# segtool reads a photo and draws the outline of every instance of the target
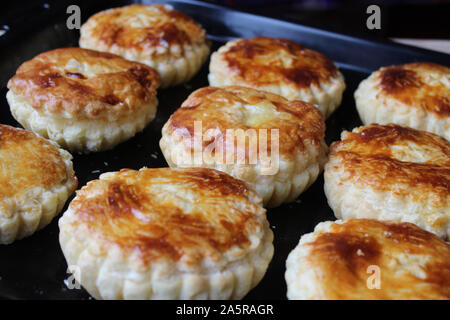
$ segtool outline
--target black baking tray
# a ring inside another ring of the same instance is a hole
[[[342,130],[361,125],[354,103],[353,94],[359,82],[381,66],[419,61],[428,61],[450,66],[450,56],[434,52],[387,42],[376,42],[321,30],[296,24],[228,9],[215,5],[194,1],[142,1],[146,3],[168,3],[197,20],[206,29],[214,51],[226,41],[239,37],[251,37],[261,35],[286,38],[298,42],[323,53],[335,61],[345,76],[347,86],[341,107],[327,120],[326,140],[328,144],[338,139]],[[59,246],[57,216],[50,225],[28,238],[0,247],[0,297],[7,299],[90,299],[89,294],[82,289],[68,289],[63,281],[69,276],[66,263]],[[19,8],[7,16],[0,12],[0,27],[7,24],[7,31],[0,39],[0,123],[20,126],[12,117],[5,97],[7,82],[21,63],[44,51],[60,47],[78,46],[79,30],[68,30],[66,26],[66,8],[75,1],[63,1],[51,3],[40,1],[33,2],[33,7]],[[159,104],[156,118],[143,131],[130,140],[109,151],[85,155],[74,155],[73,164],[81,187],[104,172],[119,170],[123,168],[167,167],[159,147],[162,126],[170,116],[193,90],[207,85],[208,61],[189,83],[172,88],[160,90],[158,94]],[[327,203],[323,190],[323,175],[293,203],[268,210],[268,217],[275,236],[274,242],[275,250],[273,259],[262,282],[247,295],[246,299],[286,299],[285,262],[288,254],[296,245],[303,234],[313,231],[315,225],[321,221],[334,220],[333,214]],[[81,10],[83,22],[92,14],[98,11],[131,3],[132,1],[91,1],[78,1]]]

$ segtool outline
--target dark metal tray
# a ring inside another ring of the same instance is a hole
[[[338,64],[346,79],[347,88],[341,106],[327,121],[327,144],[338,139],[343,129],[350,129],[361,124],[354,105],[353,93],[360,81],[372,71],[384,65],[398,64],[416,61],[427,61],[450,65],[450,56],[387,42],[375,42],[320,30],[291,23],[231,10],[219,6],[193,1],[143,1],[145,2],[171,3],[175,8],[191,16],[203,25],[213,43],[213,52],[226,41],[238,37],[250,37],[258,35],[287,38],[301,43],[330,57]],[[90,296],[82,289],[68,289],[63,281],[70,275],[66,273],[67,266],[59,246],[57,216],[50,225],[32,236],[9,245],[0,246],[0,297],[8,299],[86,299]],[[32,8],[24,8],[28,14],[6,17],[6,21],[0,20],[0,25],[9,24],[9,30],[0,39],[0,123],[20,126],[12,117],[5,97],[7,82],[21,63],[44,51],[60,47],[77,46],[79,34],[78,30],[67,30],[65,21],[68,16],[64,10],[74,1],[57,1],[49,6],[40,1]],[[95,179],[103,172],[114,171],[124,168],[159,167],[167,166],[159,148],[159,141],[163,124],[193,90],[207,85],[208,60],[197,75],[187,84],[158,91],[159,104],[157,116],[141,134],[109,151],[85,155],[74,155],[74,166],[80,187],[90,180]],[[286,286],[284,278],[286,256],[296,245],[301,235],[313,231],[314,226],[322,221],[335,219],[323,191],[323,177],[321,176],[296,202],[268,210],[268,218],[273,229],[275,250],[274,257],[264,278],[259,285],[248,294],[246,299],[286,299]],[[91,1],[80,1],[83,22],[93,13],[111,7],[124,5],[129,1]]]

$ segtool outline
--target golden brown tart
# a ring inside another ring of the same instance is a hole
[[[176,85],[187,81],[195,75],[208,57],[210,44],[206,37],[206,31],[191,18],[167,5],[151,5],[135,4],[127,6],[106,10],[93,15],[81,28],[80,47],[98,50],[117,54],[127,59],[148,65],[156,69],[161,77],[161,86],[166,87]]]
[[[58,148],[54,143],[39,137],[31,132],[1,124],[0,125],[0,244],[8,244],[14,241],[28,236],[48,225],[55,216],[60,212],[66,201],[78,184],[72,167],[71,156],[67,151]]]
[[[326,160],[327,147],[324,141],[325,125],[323,117],[313,105],[300,101],[290,101],[278,95],[245,87],[231,86],[227,87],[205,87],[193,92],[181,106],[169,119],[163,128],[160,146],[169,165],[173,167],[206,167],[218,169],[244,181],[263,198],[265,206],[274,207],[284,202],[294,201],[302,192],[314,182],[321,171]]]
[[[166,168],[150,169],[145,168],[138,171],[128,169],[102,174],[99,179],[90,182],[80,190],[59,222],[60,230],[60,243],[68,264],[78,266],[80,270],[77,280],[97,299],[240,299],[261,280],[273,255],[272,234],[261,199],[242,182],[224,173],[214,170],[201,168],[175,169]]]
[[[127,60],[112,54],[78,48],[63,48],[45,52],[22,64],[18,69],[15,76],[9,80],[7,98],[13,115],[24,127],[56,142],[61,146],[72,151],[83,152],[99,151],[112,148],[117,144],[132,137],[136,132],[140,131],[155,117],[157,104],[156,91],[159,85],[159,77],[156,71],[145,65]]]
[[[354,95],[358,112],[364,124],[377,123],[382,124],[393,123],[431,132],[450,140],[450,68],[433,63],[420,62],[401,65],[384,67],[372,74],[360,84]]]
[[[409,223],[399,223],[362,219],[343,221],[319,223],[313,232],[302,236],[298,245],[288,256],[285,276],[288,289],[287,295],[289,299],[366,300],[377,300],[450,299],[450,245],[429,232]]]
[[[373,125],[356,128],[351,132],[343,131],[340,141],[331,144],[329,160],[325,167],[325,191],[329,205],[339,219],[362,218],[411,222],[445,239],[450,238],[450,143],[443,138],[430,133],[396,125]]]

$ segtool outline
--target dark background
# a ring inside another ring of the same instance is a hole
[[[291,21],[328,30],[351,35],[380,38],[413,38],[450,39],[450,0],[411,0],[407,1],[393,0],[376,1],[372,0],[354,1],[344,0],[210,0],[205,2],[214,3],[245,11]],[[74,0],[70,1],[64,0],[56,1],[26,0],[14,1],[9,0],[1,2],[0,19],[0,30],[10,28],[15,25],[27,24],[34,16],[51,11],[56,2],[59,7],[62,3],[73,4],[88,2],[96,2],[110,6],[120,6],[125,1],[103,0]],[[369,4],[377,4],[381,7],[382,26],[381,30],[367,30],[366,25],[367,16],[366,9]]]
[[[413,0],[408,1],[392,0],[376,1],[372,0],[362,1],[338,0],[219,0],[207,2],[225,5],[263,15],[279,18],[336,32],[362,36],[420,38],[433,38],[450,39],[450,1],[434,0]],[[381,10],[382,22],[381,30],[369,30],[365,27],[367,17],[366,8],[372,4],[380,5]]]

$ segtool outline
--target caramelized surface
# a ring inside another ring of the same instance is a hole
[[[300,101],[289,101],[277,95],[244,87],[231,86],[229,87],[207,87],[197,90],[191,94],[169,120],[168,131],[172,132],[178,129],[186,129],[193,138],[194,134],[194,121],[202,121],[202,133],[206,136],[207,129],[220,129],[220,134],[213,135],[209,141],[203,141],[204,146],[221,139],[226,144],[234,142],[226,142],[226,129],[255,129],[258,143],[262,140],[267,141],[268,152],[271,152],[271,134],[270,129],[279,129],[279,153],[288,156],[293,155],[298,150],[303,151],[309,143],[318,146],[325,135],[325,124],[320,112],[313,105]],[[259,129],[267,129],[267,139],[260,139],[260,133]]]
[[[348,175],[345,179],[353,180],[377,190],[390,191],[407,196],[412,200],[429,202],[431,204],[441,205],[442,201],[446,202],[450,197],[450,143],[443,138],[433,134],[391,124],[385,126],[373,124],[368,126],[358,128],[355,132],[343,132],[342,141],[334,142],[330,147],[330,157],[339,157]]]
[[[197,44],[203,43],[206,37],[205,32],[193,19],[182,13],[163,5],[146,5],[136,4],[132,5],[108,10],[100,12],[91,17],[85,25],[89,30],[89,37],[94,37],[104,45],[130,49],[145,50],[152,47],[159,46],[167,48],[172,45]]]
[[[308,49],[297,43],[288,40],[263,37],[257,37],[249,39],[240,39],[236,43],[223,53],[224,59],[232,72],[239,75],[243,82],[256,85],[265,85],[276,84],[280,82],[287,82],[299,88],[299,89],[313,85],[317,86],[320,81],[328,81],[330,77],[336,75],[337,69],[333,62],[323,55],[315,51]]]
[[[320,289],[324,299],[450,299],[450,246],[434,235],[410,223],[398,223],[382,222],[374,220],[359,219],[346,221],[341,224],[333,224],[330,231],[318,233],[313,242],[305,244],[310,251],[306,258],[308,267],[319,270],[316,275],[320,275]],[[379,268],[380,282],[380,289],[369,289],[366,281],[373,275],[373,271],[368,271],[368,266],[375,266]]]
[[[120,246],[126,250],[138,249],[143,264],[159,259],[180,260],[189,265],[198,263],[206,258],[216,262],[228,251],[232,250],[238,257],[240,252],[249,248],[252,243],[250,235],[257,237],[263,232],[262,227],[265,211],[249,199],[253,197],[243,182],[216,170],[196,168],[182,169],[160,168],[156,169],[143,169],[139,171],[124,169],[119,172],[103,174],[100,179],[92,181],[77,192],[77,196],[70,205],[70,209],[74,212],[80,224],[86,224],[93,234],[110,243]]]
[[[440,117],[450,117],[450,68],[432,63],[412,63],[400,66],[393,66],[382,68],[377,75],[377,78],[383,91],[391,97],[408,105],[434,114]]]
[[[58,149],[47,141],[38,137],[31,132],[0,124],[0,205],[4,198],[14,197],[18,198],[34,188],[39,188],[48,189],[56,185],[65,183],[69,178],[66,171],[66,165],[61,157]]]
[[[142,64],[129,61],[112,54],[77,48],[62,48],[43,53],[24,63],[19,67],[15,76],[8,81],[8,86],[14,93],[22,95],[37,110],[64,116],[68,114],[80,117],[99,117],[105,114],[112,114],[118,116],[128,114],[155,96],[159,83],[159,76],[155,70]]]

